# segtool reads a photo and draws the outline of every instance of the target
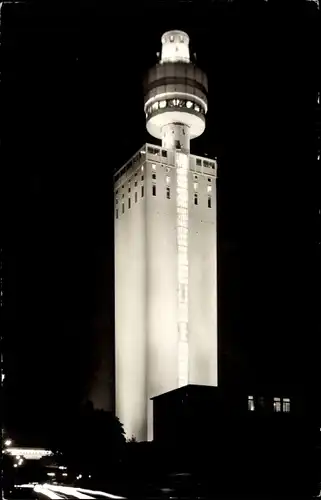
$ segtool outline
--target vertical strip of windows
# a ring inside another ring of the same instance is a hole
[[[178,338],[179,342],[178,347],[178,385],[181,387],[188,384],[189,361],[188,330],[188,182],[189,160],[188,156],[183,153],[176,151],[175,158],[177,181],[177,194],[176,198],[177,220],[178,278]]]
[[[124,214],[125,210],[125,205],[123,201],[122,203],[122,214]]]
[[[131,207],[131,199],[129,196],[128,201],[128,209],[132,208]]]
[[[138,195],[137,191],[135,191],[135,203],[137,203]]]
[[[141,188],[141,196],[143,199],[144,195],[144,185],[142,185]]]

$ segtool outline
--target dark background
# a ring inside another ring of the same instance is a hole
[[[2,53],[1,170],[4,297],[3,315],[5,328],[6,418],[14,429],[47,428],[55,422],[55,418],[89,398],[97,408],[114,409],[113,356],[113,173],[147,141],[156,142],[145,132],[142,81],[145,70],[157,62],[161,34],[168,29],[183,29],[191,36],[191,51],[197,53],[197,62],[209,75],[209,109],[205,134],[191,144],[192,153],[219,158],[218,199],[219,318],[220,384],[277,382],[315,386],[318,398],[320,375],[320,220],[320,172],[316,160],[316,93],[320,88],[320,13],[313,2],[295,0],[287,1],[184,2],[155,0],[144,3],[117,2],[109,5],[95,2],[2,5]]]

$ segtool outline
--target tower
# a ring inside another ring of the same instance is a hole
[[[115,355],[116,377],[116,414],[124,425],[127,436],[135,435],[138,440],[153,439],[152,397],[188,384],[217,386],[217,275],[216,252],[216,185],[217,161],[190,155],[190,141],[204,132],[208,90],[206,74],[190,62],[189,37],[185,32],[175,30],[164,33],[162,37],[162,49],[160,62],[148,72],[145,82],[144,108],[148,133],[161,141],[161,146],[146,144],[115,175]]]

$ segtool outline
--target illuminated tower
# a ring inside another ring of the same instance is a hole
[[[124,425],[128,438],[133,434],[138,440],[153,439],[152,405],[150,398],[188,384],[217,386],[217,276],[216,253],[216,185],[217,161],[190,155],[190,140],[201,135],[205,128],[205,115],[207,111],[207,78],[204,72],[190,62],[189,37],[185,32],[174,30],[162,35],[162,49],[160,62],[148,72],[145,83],[145,112],[148,132],[161,141],[161,146],[146,144],[115,174],[115,313],[116,414]]]

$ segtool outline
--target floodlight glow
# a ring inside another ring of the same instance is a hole
[[[11,446],[12,442],[12,440],[8,439],[7,439],[4,444],[6,445],[4,446]]]

